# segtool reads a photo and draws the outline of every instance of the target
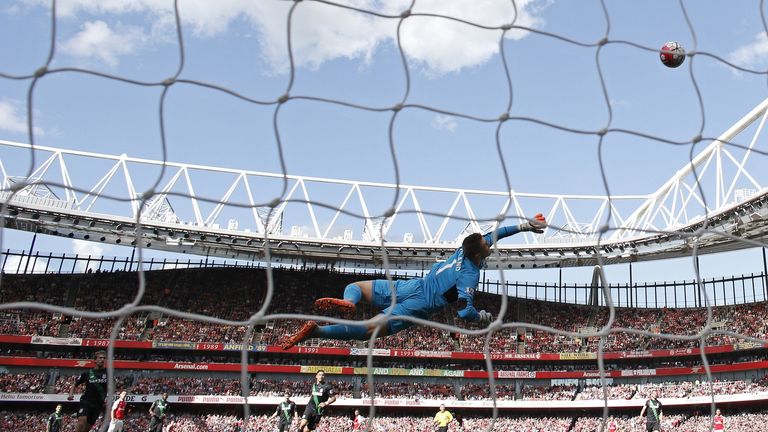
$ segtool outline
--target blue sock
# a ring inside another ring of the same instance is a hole
[[[362,292],[360,287],[353,283],[346,286],[343,297],[345,301],[346,300],[356,304],[360,302],[362,296]]]
[[[365,326],[355,325],[350,325],[336,324],[334,325],[320,326],[313,333],[313,337],[344,340],[367,340],[367,329]]]

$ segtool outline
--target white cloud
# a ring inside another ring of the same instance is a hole
[[[0,130],[4,130],[13,133],[26,134],[28,129],[26,117],[24,113],[23,105],[19,102],[6,99],[0,99]],[[34,133],[37,135],[44,135],[44,131],[38,127],[34,127]]]
[[[1,9],[2,13],[4,13],[12,16],[17,14],[21,12],[21,8],[20,5],[16,4],[13,4],[9,5],[3,5],[6,6]]]
[[[318,3],[307,2],[299,5],[294,13],[292,29],[292,47],[297,65],[315,67],[326,61],[339,58],[355,58],[370,59],[378,45],[385,43],[396,43],[398,20],[378,18]],[[483,29],[443,18],[413,16],[406,19],[401,32],[401,44],[408,58],[423,68],[428,74],[439,75],[482,64],[498,53],[501,31]],[[442,0],[424,0],[416,3],[413,13],[427,13],[459,18],[482,25],[497,26],[512,22],[515,13],[511,3],[504,0],[469,0],[450,2]],[[271,2],[258,2],[260,10],[258,15],[252,16],[261,31],[261,43],[267,59],[277,70],[287,66],[286,22],[289,3]],[[518,9],[517,25],[535,27],[542,24],[542,20],[534,15],[545,2],[533,0],[517,1]],[[404,10],[410,2],[402,0],[385,2],[385,7],[375,0],[348,0],[346,4],[391,14]],[[517,40],[528,34],[521,31],[509,31],[506,36]]]
[[[763,69],[768,63],[768,38],[765,33],[759,33],[755,35],[753,42],[739,48],[727,56],[728,61],[732,63],[746,68]]]
[[[370,60],[378,45],[389,40],[395,36],[396,22],[392,20],[378,19],[371,16],[319,3],[306,2],[298,5],[293,15],[291,44],[296,65],[314,68],[329,60],[342,58]],[[289,65],[286,28],[290,3],[276,2],[256,2],[259,10],[250,17],[259,30],[260,34],[259,41],[266,60],[277,71],[285,71]],[[376,2],[369,0],[349,0],[344,3],[363,8],[372,8]],[[392,8],[395,2],[388,2],[388,8]]]
[[[163,9],[172,10],[172,1],[160,0],[60,0],[56,2],[57,10],[57,15],[63,17],[74,17],[81,13],[94,14],[119,14],[141,12],[154,9]],[[18,3],[28,6],[40,6],[50,8],[50,0],[19,0]]]
[[[457,126],[457,123],[454,117],[446,115],[438,114],[433,117],[431,124],[435,129],[442,130],[446,130],[452,133],[454,132]]]
[[[331,5],[313,2],[296,3],[292,24],[292,46],[296,65],[313,68],[331,60],[343,58],[369,61],[379,45],[396,42],[397,19],[380,18]],[[404,22],[401,41],[407,56],[429,74],[443,74],[482,64],[498,53],[500,30],[482,30],[472,26],[441,18],[409,17]],[[264,58],[276,72],[285,72],[288,65],[286,27],[288,13],[294,2],[238,0],[221,1],[199,0],[186,0],[180,3],[181,23],[191,29],[194,34],[204,37],[214,36],[226,31],[231,22],[240,18],[246,18],[259,32],[259,42]],[[174,29],[173,1],[165,0],[59,0],[58,13],[63,17],[76,18],[80,15],[115,15],[145,13],[154,33],[161,30],[167,33]],[[516,11],[508,0],[420,0],[413,13],[429,13],[445,15],[485,25],[495,26],[512,22]],[[138,41],[133,37],[111,31],[102,21],[91,22],[69,45],[73,52],[94,56],[112,66],[119,56],[136,49]],[[540,13],[552,0],[517,0],[517,25],[535,27],[542,25]],[[410,4],[410,0],[340,0],[345,5],[388,14],[398,14]],[[47,6],[50,0],[19,0],[22,4]],[[518,40],[528,33],[511,30],[506,36]]]
[[[17,268],[19,273],[24,273],[26,267],[26,273],[45,273],[45,258],[38,258],[36,261],[35,257],[30,258],[26,256],[25,257],[15,256],[9,256],[5,262],[3,272],[11,274],[17,273]]]
[[[105,250],[99,243],[81,240],[73,240],[72,248],[73,252],[81,257],[88,257],[89,255],[93,257],[99,257],[103,256]]]
[[[404,27],[402,41],[403,47],[409,57],[423,66],[429,74],[443,74],[482,64],[498,53],[501,31],[487,30],[441,18],[414,17],[413,21],[407,21]],[[441,0],[427,0],[417,3],[417,9],[413,12],[423,12],[448,16],[487,26],[498,26],[511,23],[515,15],[515,9],[510,1],[486,0],[462,1],[449,2]],[[517,18],[514,24],[529,27],[536,27],[542,25],[542,20],[533,14],[540,12],[541,3],[534,0],[517,1]],[[507,38],[518,39],[525,37],[528,33],[517,30],[506,33]]]
[[[72,250],[74,254],[78,255],[78,261],[76,265],[76,271],[83,272],[87,270],[86,265],[87,259],[89,256],[95,259],[103,257],[105,253],[105,249],[99,243],[81,240],[72,240]],[[98,268],[98,264],[92,261],[90,264],[91,269]]]
[[[116,67],[119,63],[120,56],[134,53],[143,36],[142,30],[138,27],[120,26],[114,31],[105,21],[87,21],[82,25],[82,30],[61,44],[62,51],[72,56],[87,60],[95,59],[111,67]]]

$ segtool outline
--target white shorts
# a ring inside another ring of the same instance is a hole
[[[108,432],[122,432],[123,430],[123,420],[117,419],[112,419],[108,429]]]

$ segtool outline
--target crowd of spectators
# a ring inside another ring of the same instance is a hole
[[[491,393],[489,384],[464,384],[461,388],[461,395],[463,400],[486,400],[491,399]],[[497,400],[514,400],[515,398],[516,390],[514,385],[505,385],[497,384],[495,388]]]
[[[552,303],[518,300],[512,303],[505,316],[505,321],[523,322],[545,326],[561,331],[576,332],[588,325],[591,309],[583,306],[559,304],[554,308]],[[577,352],[581,350],[582,342],[580,338],[566,336],[537,329],[521,329],[517,332],[508,334],[500,333],[495,334],[490,343],[491,347],[503,347],[507,349],[514,349],[518,352]],[[521,339],[517,338],[518,333],[525,336]],[[506,339],[503,343],[495,339]]]
[[[695,384],[692,382],[683,381],[683,382],[671,382],[657,383],[639,386],[638,386],[637,391],[633,397],[635,399],[649,399],[651,396],[653,391],[658,391],[658,396],[661,398],[685,398],[693,388]]]
[[[241,386],[239,380],[208,377],[177,377],[171,378],[149,377],[140,377],[131,388],[131,392],[137,394],[160,394],[164,392],[176,395],[241,395]]]
[[[294,319],[287,319],[285,320],[274,320],[267,323],[263,330],[258,333],[255,338],[255,343],[266,345],[278,345],[286,338],[290,336],[300,329],[306,321]],[[332,340],[322,340],[322,346],[327,347],[354,347],[358,343],[354,341]],[[320,345],[319,341],[311,339],[304,343],[304,345]],[[297,312],[305,309],[300,309],[294,312]]]
[[[427,326],[413,326],[405,330],[385,338],[376,340],[375,344],[375,348],[409,349],[417,350],[430,350],[455,351],[457,348],[455,341],[447,331]],[[437,316],[432,319],[437,322],[445,322],[442,316]]]
[[[609,423],[615,423],[619,431],[645,430],[645,419],[635,415],[612,416],[606,419],[606,428],[602,430],[603,417],[582,416],[575,419],[567,416],[555,417],[514,416],[500,414],[495,420],[488,416],[463,416],[463,431],[482,431],[489,430],[503,432],[515,431],[530,432],[590,432],[606,430]],[[244,426],[243,416],[211,407],[194,412],[186,412],[182,409],[174,408],[166,419],[164,432],[272,432],[277,424],[275,419],[270,420],[267,412],[253,412]],[[429,414],[415,414],[411,416],[398,416],[378,415],[368,421],[373,432],[434,432],[433,417]],[[45,422],[49,412],[22,410],[13,411],[0,411],[0,430],[19,432],[36,432],[45,429]],[[711,430],[711,418],[708,412],[696,412],[665,415],[662,423],[665,429],[687,432],[707,432]],[[726,431],[768,432],[768,413],[724,412]],[[323,417],[317,428],[317,432],[348,432],[352,426],[352,417],[347,408],[333,408],[334,412]],[[129,411],[125,423],[125,430],[147,430],[149,418],[143,406],[129,405]],[[74,431],[75,413],[65,410],[63,432]],[[461,431],[458,421],[450,423],[449,430],[453,432]],[[102,425],[103,417],[94,424],[94,431]],[[367,415],[367,409],[361,409],[362,414]]]
[[[54,318],[53,314],[45,312],[19,311],[10,310],[0,314],[0,334],[25,335],[57,336],[59,332],[60,324],[59,320]]]
[[[221,343],[242,344],[246,329],[246,326],[228,326],[216,324],[212,324],[182,319],[170,319],[153,328],[150,332],[149,338],[158,341],[186,341],[216,343]]]
[[[607,431],[610,424],[615,423],[618,431],[630,431],[645,430],[641,427],[637,417],[631,417],[627,418],[619,417],[610,417],[606,420],[605,427],[603,427],[603,421],[602,417],[579,417],[570,430],[570,432],[584,432]]]
[[[4,410],[0,412],[0,430],[4,431],[23,432],[38,432],[47,430],[47,420],[52,411],[45,412],[41,411],[15,410]],[[147,430],[149,425],[149,420],[147,417],[145,409],[138,410],[129,405],[130,412],[129,416],[125,419],[125,427],[123,430],[131,431],[138,430]],[[77,416],[76,412],[70,412],[65,407],[61,432],[74,432],[77,421]],[[101,415],[91,430],[99,430],[103,422],[103,418]],[[237,432],[231,429],[221,429],[220,432]],[[203,428],[198,430],[202,432]]]
[[[692,388],[688,395],[689,397],[704,396],[708,396],[712,394],[719,395],[749,394],[768,391],[768,387],[763,386],[756,382],[744,381],[713,381],[710,386],[707,382],[699,383]]]
[[[733,413],[723,412],[725,427],[726,431],[768,432],[768,413]],[[708,432],[711,430],[712,420],[709,413],[690,416],[681,425],[680,431],[684,432]]]
[[[611,328],[619,328],[658,332],[658,321],[662,311],[657,309],[616,309],[613,323]],[[643,349],[652,341],[645,337],[624,331],[618,331],[610,333],[606,339],[604,350],[607,352],[613,352],[634,351]],[[597,310],[594,321],[594,327],[601,328],[608,324],[609,310],[605,308],[601,308]],[[593,352],[598,350],[599,337],[587,337],[587,350]]]
[[[70,285],[74,277],[61,275],[56,277],[44,276],[21,275],[15,276],[4,275],[0,292],[0,303],[17,302],[33,302],[63,305],[66,292],[66,286]],[[27,334],[31,335],[54,336],[58,335],[59,323],[54,317],[52,313],[33,309],[22,310],[16,309],[11,309],[0,312],[0,333],[5,334],[22,335]]]
[[[171,271],[146,272],[145,292],[140,302],[232,321],[245,321],[262,308],[267,288],[266,270],[248,269],[180,269]],[[6,275],[0,295],[0,302],[34,301],[92,311],[111,311],[133,301],[138,292],[139,283],[135,273],[118,272],[71,275]],[[119,329],[118,339],[140,340],[242,343],[246,326],[214,324],[167,315],[143,312],[126,318]],[[274,287],[281,295],[273,296],[267,314],[314,314],[313,299],[323,296],[340,296],[344,286],[361,276],[316,270],[275,270]],[[93,338],[108,338],[117,319],[92,319],[63,316],[39,310],[7,310],[0,313],[0,333]],[[509,299],[503,321],[530,323],[576,333],[605,326],[608,318],[608,309],[527,300]],[[536,329],[505,328],[493,333],[488,343],[493,352],[565,352],[596,351],[598,339],[585,334],[579,337],[565,336]],[[618,309],[612,326],[666,334],[695,335],[706,325],[707,309]],[[486,337],[454,333],[427,326],[415,326],[375,342],[378,348],[482,352]],[[713,322],[717,328],[764,339],[768,333],[768,303],[714,307]],[[616,332],[607,336],[605,351],[617,351],[697,347],[698,340],[683,341]],[[258,323],[251,343],[275,345],[298,329],[304,322],[298,319],[284,319]],[[455,318],[455,310],[449,309],[432,317],[434,321],[474,329],[479,327]],[[498,314],[499,302],[495,295],[477,293],[476,306]],[[739,340],[723,335],[710,335],[709,344],[735,343]],[[353,347],[360,343],[352,341],[323,341],[323,346]],[[366,318],[374,314],[370,307],[360,307],[356,315],[344,318]],[[319,343],[309,339],[308,345]]]
[[[73,383],[74,383],[79,375],[65,374],[61,374],[56,379],[54,386],[54,393],[59,394],[65,394],[69,392]],[[134,375],[121,375],[115,377],[115,389],[131,389],[134,381]],[[82,387],[80,389],[82,392]]]
[[[33,374],[29,373],[23,374],[0,373],[0,392],[5,393],[43,393],[49,377],[47,373],[39,373]]]
[[[32,413],[9,411],[0,411],[0,430],[22,432],[34,432],[46,430],[46,422],[47,416],[51,413],[44,413],[40,412]],[[64,432],[65,431],[73,430],[73,428],[65,426]]]
[[[416,381],[395,383],[391,382],[375,382],[374,384],[376,391],[374,397],[379,398],[387,398],[391,399],[398,398],[423,399],[440,399],[453,400],[457,399],[456,390],[454,386],[450,384],[424,383]],[[369,398],[370,394],[367,380],[362,382],[361,398]]]
[[[167,376],[168,377],[123,375],[116,377],[115,388],[128,391],[133,394],[160,394],[164,392],[174,395],[241,395],[241,384],[239,378]],[[249,383],[251,396],[282,396],[285,392],[297,396],[306,395],[311,392],[312,381],[308,379],[302,380],[288,380],[262,379],[252,378]],[[34,378],[46,380],[47,376],[23,374],[0,375],[0,389],[6,388],[4,384],[8,383],[10,390],[4,392],[24,393],[24,391],[15,391],[12,384],[14,380],[21,382],[30,381]],[[353,398],[354,383],[348,381],[340,380],[328,380],[340,397]],[[75,379],[76,375],[62,375],[57,378],[54,387],[54,392],[58,394],[67,393]],[[43,392],[42,386],[39,390],[26,392]]]
[[[696,381],[687,396],[689,397],[704,396],[708,396],[712,394],[719,395],[751,394],[763,392],[768,392],[768,380],[765,376],[760,379],[752,381],[753,380],[726,381],[714,380],[711,384],[705,381],[702,382]]]
[[[602,428],[603,424],[603,417],[579,417],[569,432],[584,432],[607,431],[610,424],[615,423],[618,431],[632,431],[645,430],[646,419],[638,416],[611,416],[606,419],[605,428]],[[680,429],[685,423],[685,416],[681,415],[665,415],[663,421],[663,430],[670,428],[677,431],[688,431],[688,429]]]
[[[768,302],[756,303],[732,306],[728,307],[719,307],[714,309],[714,321],[724,323],[724,328],[735,333],[745,334],[760,339],[765,339],[768,334]],[[724,342],[733,342],[733,338],[727,337]]]
[[[536,432],[540,431],[563,432],[568,431],[572,422],[572,418],[568,417],[499,417],[493,424],[493,431],[513,431]],[[492,418],[469,418],[465,420],[464,431],[488,431],[492,422]]]
[[[257,396],[282,396],[286,391],[293,395],[298,396],[307,395],[311,393],[312,385],[314,381],[309,379],[301,380],[282,380],[260,379],[253,379],[251,382],[251,394]],[[330,377],[325,381],[333,387],[339,397],[345,398],[349,398],[353,397],[354,384],[352,382],[343,380],[335,380]]]
[[[490,389],[488,384],[463,384],[460,391],[462,401],[463,400],[485,400],[490,398]]]
[[[457,349],[455,341],[449,332],[427,326],[414,326],[400,332],[375,341],[374,348],[453,351]],[[282,340],[298,331],[305,321],[301,320],[281,320],[268,323],[264,330],[258,334],[255,342],[267,345],[279,345]],[[355,341],[331,340],[317,340],[311,339],[302,344],[329,347],[357,347],[361,342]],[[294,313],[318,313],[305,307],[296,309]],[[434,316],[434,321],[446,323],[442,316]]]
[[[628,400],[632,398],[636,391],[636,385],[623,384],[607,385],[606,387],[607,393],[607,399],[616,400]],[[598,385],[587,385],[576,396],[576,400],[592,400],[603,399],[604,397],[603,387]]]
[[[711,385],[705,381],[671,381],[660,383],[634,384],[610,384],[605,387],[610,400],[648,399],[655,389],[661,398],[689,398],[707,396],[713,391],[715,395],[755,394],[768,392],[768,375],[759,379],[734,381],[716,380]],[[235,377],[192,376],[121,374],[116,377],[115,389],[123,389],[133,394],[159,394],[166,392],[172,395],[241,395],[240,379]],[[464,382],[459,385],[453,383],[426,382],[418,380],[375,381],[375,398],[396,399],[484,400],[491,399],[489,383]],[[594,400],[603,399],[603,388],[599,385],[588,385],[581,387],[573,385],[522,385],[519,400]],[[249,380],[250,396],[280,397],[287,393],[294,396],[309,395],[312,383],[311,379],[270,379],[254,377]],[[0,377],[0,391],[7,393],[44,393],[51,376],[47,373],[2,373]],[[370,397],[367,379],[360,380],[360,392],[355,392],[355,380],[337,379],[328,379],[338,394],[342,398]],[[52,392],[59,394],[67,394],[77,375],[63,374],[56,377]],[[518,400],[515,385],[496,383],[496,400]]]
[[[81,338],[104,339],[109,338],[116,323],[116,319],[82,319],[77,317],[72,319],[69,328],[69,336]],[[144,326],[143,320],[130,317],[123,321],[117,335],[117,340],[138,340]]]
[[[75,293],[74,305],[67,305],[83,311],[103,312],[116,310],[131,302],[138,292],[138,281],[129,274],[108,273],[99,275],[87,274],[83,276],[77,285],[68,287]],[[108,338],[118,320],[114,318],[106,319],[88,319],[72,316],[69,320],[69,337],[94,338]],[[137,325],[135,317],[127,317],[123,321],[117,337],[121,339],[136,340],[140,336],[143,326]],[[156,301],[160,299],[155,288],[145,293],[145,301]]]
[[[164,432],[272,432],[276,426],[276,420],[263,413],[251,415],[244,426],[243,416],[217,412],[214,408],[212,413],[190,413],[171,411],[165,423]],[[464,419],[462,428],[456,420],[449,425],[450,432],[490,430],[501,432],[517,431],[526,432],[567,432],[573,420],[569,417],[517,417],[499,416],[494,420],[489,417],[469,417]],[[378,416],[368,421],[373,432],[433,432],[435,428],[432,415],[420,415],[410,416]],[[45,423],[48,413],[38,411],[18,412],[0,411],[0,429],[18,432],[36,432],[45,429]],[[352,416],[350,415],[333,414],[323,416],[316,430],[318,432],[349,432],[352,428]],[[129,413],[124,422],[124,430],[146,430],[148,426],[148,417],[143,409],[130,409]],[[71,416],[65,416],[63,432],[70,432],[74,430],[75,419]],[[103,419],[100,418],[94,426],[94,430],[100,427]]]
[[[577,388],[575,385],[559,385],[545,386],[527,385],[522,387],[522,400],[559,400],[568,401],[573,400],[576,394]]]
[[[694,335],[700,332],[702,328],[706,325],[707,315],[706,309],[665,309],[663,311],[660,325],[658,329],[659,333],[673,334],[678,335]],[[652,343],[654,348],[685,348],[698,346],[698,340],[693,341],[673,339],[656,338]]]
[[[713,392],[717,395],[751,394],[764,392],[768,392],[768,380],[764,377],[758,380],[750,380],[728,381],[715,380],[711,384],[706,381],[698,381],[670,382],[639,385],[634,396],[635,399],[645,399],[649,398],[653,390],[658,390],[660,398],[688,398],[702,396],[709,396]]]

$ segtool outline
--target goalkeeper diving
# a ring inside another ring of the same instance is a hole
[[[461,246],[445,261],[436,263],[425,277],[391,282],[385,279],[354,282],[346,287],[342,299],[332,298],[319,298],[314,305],[320,309],[353,313],[360,302],[371,304],[382,314],[390,312],[392,316],[409,316],[427,319],[450,303],[459,303],[458,317],[468,322],[486,324],[493,321],[492,314],[483,310],[478,311],[474,306],[473,301],[485,259],[490,256],[494,238],[499,240],[526,231],[543,233],[546,223],[544,216],[539,213],[532,219],[517,225],[503,227],[484,235],[477,233],[471,234],[464,239]],[[308,321],[298,332],[285,339],[281,345],[283,349],[289,349],[301,341],[311,338],[350,340],[368,340],[376,328],[376,324],[364,325],[339,324],[320,326],[314,321]],[[392,335],[413,325],[411,321],[393,318],[378,332],[378,337]],[[396,303],[391,305],[392,289],[395,293]]]

